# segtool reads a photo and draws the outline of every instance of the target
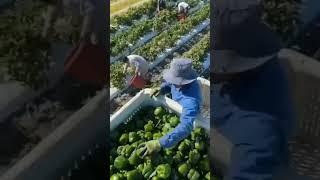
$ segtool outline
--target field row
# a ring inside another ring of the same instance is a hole
[[[130,53],[151,40],[162,32],[163,30],[172,28],[171,26],[178,24],[177,13],[176,11],[164,10],[159,14],[151,19],[147,19],[140,21],[134,25],[131,26],[125,31],[120,32],[111,37],[111,55],[110,62],[112,63],[125,56],[130,54]],[[189,11],[190,16],[196,12],[203,7],[203,3],[200,3]]]
[[[183,24],[178,24],[174,26],[168,30],[163,32],[156,37],[150,42],[139,48],[134,53],[142,56],[146,58],[150,62],[155,62],[156,58],[160,56],[169,48],[173,48],[177,44],[178,40],[182,38],[182,36],[187,34],[198,25],[209,17],[209,5],[206,5],[202,10],[198,12],[193,16],[189,17]],[[111,65],[111,82],[113,86],[120,89],[124,88],[125,75],[120,72],[119,68],[122,64],[118,62]]]

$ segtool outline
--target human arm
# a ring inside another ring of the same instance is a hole
[[[41,34],[43,38],[46,38],[48,35],[52,27],[54,22],[57,18],[59,13],[59,5],[52,3],[50,3],[47,8],[47,9],[45,13],[45,17],[43,29]]]
[[[126,62],[123,66],[123,74],[126,74],[128,68],[128,64]]]
[[[134,70],[135,74],[136,74],[140,76],[141,74],[140,75],[141,69],[141,63],[137,61],[136,60],[134,64],[135,72]]]
[[[183,108],[182,113],[180,117],[180,123],[173,131],[157,140],[152,140],[147,142],[140,145],[139,148],[138,152],[139,156],[143,157],[149,154],[151,154],[155,152],[159,152],[162,148],[169,148],[175,145],[179,142],[185,138],[190,135],[193,128],[193,123],[197,116],[199,112],[199,103],[195,100],[187,99],[189,100],[185,100],[182,104]]]
[[[87,1],[79,1],[81,2],[80,7],[80,14],[84,16],[81,29],[80,36],[80,40],[87,39],[89,39],[89,35],[93,33],[94,28],[95,24],[94,23],[96,12],[95,14],[96,7],[93,1],[85,0]]]
[[[166,82],[164,82],[159,86],[161,87],[154,88],[152,89],[151,96],[158,96],[159,94],[162,95],[169,93],[171,91],[171,87],[170,83]]]
[[[169,148],[175,145],[188,136],[189,136],[192,131],[193,127],[193,123],[197,116],[200,110],[199,106],[199,102],[197,102],[197,100],[190,99],[184,100],[181,104],[183,108],[182,113],[180,117],[180,122],[176,128],[173,131],[159,139],[162,148]]]

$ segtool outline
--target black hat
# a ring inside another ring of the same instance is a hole
[[[246,71],[250,69],[258,67],[276,56],[281,47],[281,43],[279,39],[276,35],[267,25],[262,22],[261,17],[262,8],[261,7],[258,0],[251,0],[241,1],[227,0],[223,0],[224,2],[218,0],[216,9],[218,9],[215,15],[214,27],[213,50],[212,54],[213,58],[213,69],[214,73],[236,73]]]

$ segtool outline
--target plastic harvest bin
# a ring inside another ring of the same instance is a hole
[[[122,107],[115,113],[111,116],[110,121],[110,131],[112,131],[116,128],[122,123],[134,115],[137,111],[146,106],[162,106],[178,114],[181,114],[182,108],[178,103],[169,98],[165,97],[151,97],[150,94],[151,88],[142,90],[134,97]],[[201,84],[201,88],[203,97],[202,109],[199,118],[195,122],[195,126],[199,126],[204,128],[209,131],[210,129],[210,81],[202,78],[198,78],[198,82]]]

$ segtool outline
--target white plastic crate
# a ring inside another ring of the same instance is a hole
[[[180,115],[182,111],[182,106],[170,98],[164,97],[150,97],[151,88],[142,90],[134,97],[122,107],[115,113],[111,116],[110,121],[110,131],[112,131],[122,123],[128,119],[132,118],[132,116],[142,108],[146,106],[162,106]],[[198,80],[201,86],[202,95],[203,97],[203,101],[200,115],[198,117],[195,122],[194,126],[199,126],[205,128],[209,133],[210,129],[210,81],[199,77]]]

